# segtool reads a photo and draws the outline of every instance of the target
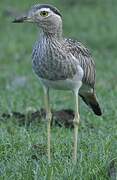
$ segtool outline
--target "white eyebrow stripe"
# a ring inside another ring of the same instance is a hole
[[[41,12],[39,11],[44,11],[51,12],[50,8],[41,8],[37,11]]]

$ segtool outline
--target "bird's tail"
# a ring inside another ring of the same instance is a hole
[[[101,116],[102,114],[100,106],[97,100],[97,98],[95,94],[93,93],[86,93],[82,95],[80,93],[80,95],[85,103],[91,108],[96,115]]]

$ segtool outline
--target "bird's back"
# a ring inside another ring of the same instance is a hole
[[[64,39],[64,43],[66,48],[66,50],[68,53],[72,53],[72,55],[76,58],[79,63],[79,64],[83,70],[84,74],[82,81],[83,84],[79,92],[79,94],[82,98],[83,101],[93,110],[95,114],[100,116],[102,114],[101,109],[96,96],[94,88],[95,84],[95,64],[93,60],[92,56],[89,50],[81,43],[75,40],[69,39]]]
[[[68,39],[64,39],[64,43],[65,43],[66,50],[68,53],[72,53],[72,54],[77,60],[82,68],[84,73],[83,80],[82,80],[84,84],[92,88],[94,88],[95,82],[95,65],[91,54],[89,50],[81,43],[76,40]]]

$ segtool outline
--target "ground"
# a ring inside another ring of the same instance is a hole
[[[96,88],[97,94],[103,113],[104,114],[100,117],[95,116],[80,100],[80,119],[81,117],[78,136],[78,161],[75,167],[72,164],[71,158],[72,150],[72,143],[73,129],[52,125],[52,144],[51,148],[52,154],[52,164],[49,166],[47,162],[46,149],[46,122],[43,118],[43,122],[36,121],[27,123],[28,119],[22,125],[13,115],[9,118],[3,117],[3,113],[11,114],[14,110],[14,112],[26,113],[38,110],[44,106],[43,101],[43,94],[41,86],[36,77],[32,71],[31,60],[31,55],[32,47],[38,35],[39,31],[37,27],[31,24],[12,24],[11,22],[13,18],[11,16],[18,12],[22,12],[33,4],[34,4],[32,0],[27,1],[25,0],[15,1],[9,2],[9,0],[1,0],[0,3],[0,75],[0,159],[0,180],[34,180],[42,179],[55,180],[78,180],[91,180],[95,179],[100,180],[117,179],[117,173],[117,102],[116,98],[117,94],[117,37],[117,19],[116,21],[117,4],[116,0],[96,0],[98,1],[90,0],[68,1],[64,0],[60,2],[56,0],[52,3],[56,6],[62,11],[64,24],[63,25],[65,36],[76,38],[88,46],[95,58],[96,68]],[[73,98],[71,92],[57,91],[51,91],[51,105],[53,109],[57,110],[74,108]],[[47,2],[51,4],[53,0]]]

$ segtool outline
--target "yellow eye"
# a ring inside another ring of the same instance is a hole
[[[41,11],[40,14],[43,18],[44,17],[48,16],[48,12],[46,11]]]

